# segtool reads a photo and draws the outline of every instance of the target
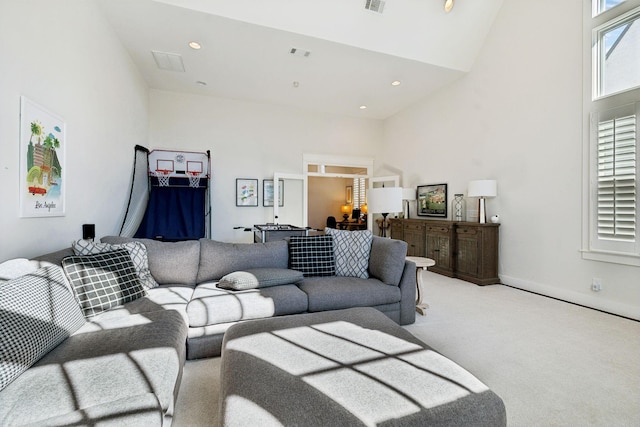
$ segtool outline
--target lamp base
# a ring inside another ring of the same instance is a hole
[[[349,215],[345,213],[344,215],[343,213],[343,221],[347,221],[349,217]]]
[[[486,211],[485,200],[484,196],[479,198],[478,213],[479,223],[483,223],[482,224],[486,223]]]

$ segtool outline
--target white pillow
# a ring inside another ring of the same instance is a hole
[[[89,240],[78,240],[72,243],[72,248],[75,254],[81,256],[98,254],[108,252],[122,248],[126,249],[129,253],[139,277],[141,285],[147,290],[154,288],[159,286],[151,274],[148,264],[148,256],[146,246],[140,242],[131,242],[120,244],[97,243]]]

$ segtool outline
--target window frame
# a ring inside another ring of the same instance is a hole
[[[591,260],[635,266],[640,266],[640,182],[639,178],[640,162],[640,147],[638,143],[640,132],[640,86],[611,94],[599,95],[599,83],[594,77],[599,78],[599,66],[596,61],[599,54],[598,31],[616,26],[621,21],[636,13],[640,5],[640,0],[627,0],[607,10],[597,13],[595,3],[601,0],[594,0],[585,3],[584,18],[584,95],[583,114],[584,118],[583,183],[583,220],[582,257]],[[597,117],[610,114],[612,111],[629,105],[635,105],[636,120],[636,234],[634,243],[599,238],[597,225],[598,215],[597,209],[598,169],[598,140]]]

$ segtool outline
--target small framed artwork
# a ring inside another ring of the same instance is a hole
[[[346,186],[345,195],[345,200],[346,204],[352,204],[353,202],[352,189],[353,191],[352,186]]]
[[[236,206],[245,207],[258,207],[258,179],[251,179],[237,178],[236,181]]]
[[[269,207],[274,205],[274,185],[272,179],[264,179],[263,182],[263,206]],[[278,206],[283,208],[284,204],[284,181],[279,179],[278,186]]]
[[[438,217],[443,218],[447,218],[447,207],[448,203],[447,194],[447,184],[430,184],[417,187],[417,192],[418,198],[417,203],[417,212],[419,216]]]

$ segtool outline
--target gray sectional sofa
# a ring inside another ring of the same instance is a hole
[[[86,308],[72,303],[74,294],[59,266],[74,252],[70,248],[44,255],[28,262],[30,270],[18,278],[0,277],[0,286],[18,288],[26,295],[4,300],[0,291],[0,314],[3,324],[24,325],[25,334],[2,335],[6,345],[1,348],[2,382],[0,390],[0,425],[170,425],[185,360],[216,356],[220,354],[224,333],[230,326],[243,321],[285,315],[343,309],[353,307],[374,307],[399,324],[414,323],[416,286],[415,265],[405,260],[406,242],[373,237],[367,271],[368,278],[335,276],[305,277],[295,283],[279,283],[239,290],[223,289],[217,285],[223,279],[243,270],[288,271],[290,254],[288,241],[247,244],[222,243],[211,240],[168,242],[111,236],[100,239],[105,243],[117,245],[135,241],[143,243],[148,257],[148,269],[158,285],[145,290],[143,295],[86,318]],[[7,354],[24,345],[31,360],[14,360]],[[40,302],[24,309],[14,309],[24,298]],[[4,374],[14,368],[18,368],[18,376],[12,379]],[[38,334],[50,341],[44,346]],[[58,299],[52,299],[54,288]]]

